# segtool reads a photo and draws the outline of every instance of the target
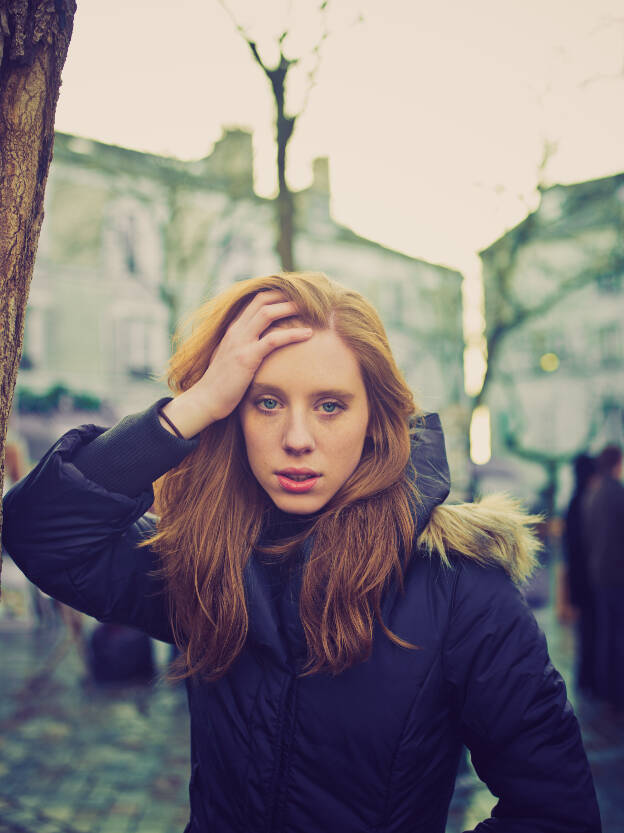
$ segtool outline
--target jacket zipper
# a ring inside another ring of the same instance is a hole
[[[294,731],[294,721],[297,681],[297,676],[291,676],[286,684],[280,708],[280,716],[276,749],[276,764],[271,793],[271,803],[267,818],[267,833],[279,833],[283,826],[283,813],[287,792],[286,775],[289,769],[291,748]]]

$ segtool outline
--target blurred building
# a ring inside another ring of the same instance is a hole
[[[59,399],[64,422],[71,422],[75,408],[85,401],[100,402],[117,414],[140,409],[167,389],[153,378],[164,371],[177,322],[203,300],[236,280],[277,271],[273,203],[254,194],[252,138],[246,131],[229,130],[205,159],[189,162],[142,153],[65,134],[58,134],[46,192],[45,213],[27,314],[23,354],[17,393],[23,411],[42,412],[37,404],[55,385],[54,419],[45,422],[50,434],[59,430]],[[463,470],[465,417],[462,360],[461,275],[455,271],[403,255],[361,237],[331,219],[328,160],[317,159],[311,186],[296,194],[297,226],[295,256],[298,267],[322,271],[369,296],[381,313],[398,360],[423,407],[441,412],[450,431],[449,444],[458,474]]]
[[[493,471],[496,486],[523,484],[528,495],[535,495],[540,489],[555,490],[561,503],[569,487],[569,458],[584,449],[598,450],[608,442],[624,443],[624,174],[597,180],[543,189],[538,209],[482,253],[488,339],[498,338],[486,400],[491,412]]]

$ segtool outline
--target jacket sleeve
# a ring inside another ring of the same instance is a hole
[[[128,432],[137,439],[146,420],[151,424],[156,420],[155,406],[139,418],[129,418],[110,431],[114,441],[107,443],[103,429],[88,425],[69,431],[50,449],[31,473],[11,489],[4,499],[3,543],[16,564],[35,585],[53,597],[104,622],[112,622],[136,627],[161,640],[173,642],[162,581],[154,572],[158,565],[152,548],[138,545],[155,530],[155,520],[146,513],[153,501],[150,464],[145,469],[149,477],[138,494],[129,495],[124,472],[128,459],[117,459],[116,449],[120,435],[122,446],[129,441]],[[115,469],[119,468],[120,489],[116,490],[93,480],[74,464],[94,440],[102,455],[109,449],[107,479],[115,481]],[[195,446],[191,440],[185,448],[185,454]],[[153,457],[154,447],[144,450]],[[138,455],[133,467],[140,468]]]
[[[464,742],[469,749],[477,773],[498,800],[490,818],[478,824],[473,833],[601,833],[601,824],[592,778],[575,715],[567,699],[564,681],[549,660],[545,638],[523,598],[508,576],[499,568],[485,568],[463,561],[458,565],[451,618],[445,644],[445,673],[450,684]]]

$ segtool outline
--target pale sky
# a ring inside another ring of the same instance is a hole
[[[469,271],[475,251],[488,245],[536,205],[535,184],[545,139],[559,143],[545,173],[547,183],[578,181],[624,171],[624,13],[619,0],[330,0],[329,36],[324,44],[317,81],[291,143],[289,178],[294,188],[309,184],[313,157],[329,156],[334,218],[365,236],[409,254]],[[78,0],[74,34],[64,73],[56,123],[57,129],[123,146],[190,159],[206,156],[225,125],[253,129],[258,193],[271,197],[275,186],[272,135],[272,102],[267,82],[218,0]],[[271,35],[289,27],[293,52],[306,52],[318,37],[318,19],[312,12],[321,0],[230,0],[229,9],[257,40],[262,53],[270,55]],[[292,91],[295,99],[302,89],[300,76]]]

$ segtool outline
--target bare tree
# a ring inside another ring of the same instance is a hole
[[[286,46],[289,34],[287,29],[281,32],[277,40],[279,54],[277,62],[272,66],[261,56],[257,43],[235,19],[224,0],[218,0],[233,20],[237,30],[246,42],[254,59],[260,67],[269,81],[275,106],[276,167],[277,171],[278,192],[275,203],[276,208],[277,240],[276,248],[284,271],[291,271],[295,269],[293,246],[295,227],[295,206],[294,195],[288,184],[286,173],[288,147],[298,119],[306,108],[310,93],[315,83],[316,73],[319,68],[321,47],[328,35],[327,20],[328,0],[323,0],[319,4],[318,9],[324,23],[320,36],[312,51],[313,64],[308,73],[308,80],[303,102],[295,112],[287,112],[286,96],[288,73],[302,61],[301,57],[286,57]]]
[[[525,228],[511,244],[508,258],[495,272],[492,283],[496,298],[486,328],[486,341],[488,362],[481,389],[473,399],[473,408],[483,404],[492,377],[496,372],[497,359],[504,340],[512,333],[531,321],[535,320],[549,312],[572,293],[611,275],[616,274],[624,269],[624,253],[617,248],[606,251],[595,251],[592,265],[587,265],[563,280],[550,292],[536,303],[524,303],[514,291],[516,275],[515,267],[520,249],[530,241],[534,217],[530,215],[525,222]],[[544,265],[544,273],[550,271],[550,267]]]
[[[563,271],[550,263],[535,261],[533,265],[553,287],[538,300],[531,302],[527,292],[522,290],[522,269],[519,262],[524,251],[536,241],[549,235],[548,224],[541,220],[538,212],[533,212],[518,226],[494,244],[500,248],[493,262],[486,288],[487,293],[485,342],[487,355],[487,364],[481,389],[471,400],[471,418],[475,409],[486,402],[492,382],[497,379],[511,390],[510,381],[499,361],[504,343],[513,334],[525,326],[545,316],[574,293],[624,272],[624,243],[621,232],[621,222],[614,217],[613,224],[617,238],[614,244],[597,243],[591,246],[582,240],[580,228],[566,236],[571,240],[577,235],[577,269]],[[552,509],[556,496],[559,468],[574,458],[581,448],[558,454],[551,450],[525,447],[522,440],[523,425],[518,421],[506,431],[502,439],[505,448],[513,455],[542,466],[546,473],[546,496]],[[469,490],[472,497],[478,489],[476,470],[473,469]],[[597,427],[592,424],[584,448],[595,433]]]
[[[485,339],[486,366],[481,388],[477,394],[472,397],[471,413],[484,402],[489,384],[502,342],[508,335],[527,322],[544,314],[571,291],[594,279],[594,274],[579,275],[568,284],[558,286],[555,292],[535,305],[527,305],[517,298],[515,291],[515,275],[519,258],[524,249],[533,240],[538,222],[536,212],[530,211],[527,201],[522,199],[527,211],[526,219],[516,227],[506,233],[509,243],[505,256],[499,262],[498,267],[491,283],[490,293],[494,299],[493,304],[488,305],[488,312]],[[537,167],[535,188],[539,191],[544,189],[545,176],[548,163],[557,151],[558,143],[544,138],[541,159]]]
[[[0,0],[0,486],[4,478],[4,448],[7,426],[21,353],[25,311],[43,214],[43,199],[54,143],[54,122],[62,71],[72,33],[76,0]]]

